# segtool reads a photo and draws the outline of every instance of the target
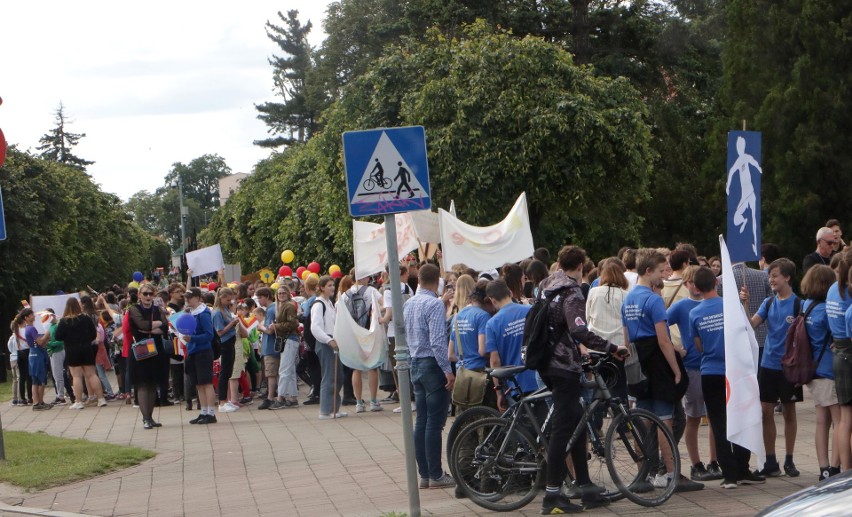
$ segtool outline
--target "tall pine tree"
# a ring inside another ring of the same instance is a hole
[[[79,170],[85,171],[87,166],[96,163],[93,161],[86,160],[77,156],[72,153],[72,148],[78,144],[80,139],[86,136],[85,132],[80,134],[70,132],[66,128],[71,122],[64,113],[64,106],[60,100],[59,106],[54,113],[56,122],[56,126],[40,138],[41,145],[36,148],[41,151],[39,155],[42,158],[71,166]]]
[[[298,10],[289,10],[286,17],[279,11],[278,15],[285,25],[279,26],[267,21],[266,26],[267,36],[278,45],[285,55],[270,57],[269,62],[273,67],[273,76],[276,95],[284,99],[284,102],[267,102],[255,106],[259,113],[258,118],[267,124],[270,137],[262,140],[255,140],[254,144],[263,147],[277,147],[307,141],[317,129],[317,118],[327,103],[322,87],[317,84],[313,51],[307,39],[312,27],[310,20],[303,26],[298,18]]]

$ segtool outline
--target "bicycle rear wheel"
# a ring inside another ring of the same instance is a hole
[[[519,427],[510,428],[511,420],[500,418],[487,418],[476,421],[463,429],[455,441],[449,461],[457,474],[455,480],[469,498],[478,505],[493,511],[512,511],[522,508],[534,499],[538,490],[540,477],[543,473],[544,458],[540,446],[527,431]]]
[[[618,414],[607,431],[606,440],[606,460],[610,475],[615,483],[627,498],[639,505],[650,507],[659,506],[669,499],[674,492],[680,473],[680,462],[679,453],[670,429],[653,413],[639,409],[632,409],[626,414]],[[655,483],[657,468],[661,461],[660,450],[671,451],[673,465],[672,482]]]
[[[447,439],[446,452],[448,458],[452,453],[452,447],[458,435],[463,428],[478,420],[485,418],[493,418],[500,417],[499,411],[489,406],[474,406],[463,411],[456,416],[448,432]]]

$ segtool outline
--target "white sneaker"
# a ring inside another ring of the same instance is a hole
[[[108,405],[106,400],[105,398],[101,398],[98,402],[97,407],[104,407]]]
[[[80,410],[84,409],[84,404],[80,402],[75,402],[68,407],[69,409]]]
[[[370,411],[373,412],[378,412],[383,411],[384,408],[382,406],[379,402],[371,402],[370,405]]]
[[[356,404],[356,413],[362,413],[366,411],[366,408],[364,403],[360,401],[359,400]]]
[[[335,414],[337,415],[328,414],[324,414],[320,413],[318,418],[320,419],[318,420],[329,420],[335,418],[341,418],[348,417],[348,413],[341,411],[337,413]]]
[[[652,483],[655,488],[666,488],[672,479],[672,475],[668,473],[664,475],[658,474],[653,479]]]
[[[240,408],[236,406],[229,402],[224,403],[226,404],[220,405],[218,409],[220,413],[228,413],[237,411]]]
[[[392,411],[397,414],[398,414],[402,412],[402,406],[396,408]],[[412,403],[411,407],[411,411],[414,412],[416,412],[416,407],[414,403]]]

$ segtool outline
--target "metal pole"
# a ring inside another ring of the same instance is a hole
[[[402,419],[402,427],[406,465],[407,483],[409,499],[409,517],[420,517],[421,513],[419,495],[419,490],[413,440],[413,431],[409,363],[409,350],[406,339],[404,318],[402,308],[402,296],[395,219],[395,214],[385,215],[385,226],[388,257],[388,267],[391,286],[393,314],[393,324],[395,328],[395,345],[398,376],[399,382],[399,394]]]
[[[179,200],[180,208],[180,221],[181,243],[180,247],[181,259],[181,278],[183,275],[184,271],[186,250],[185,249],[186,244],[185,229],[185,210],[183,202],[182,181],[181,177],[178,175]]]

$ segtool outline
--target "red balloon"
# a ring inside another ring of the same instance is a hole
[[[218,284],[215,282],[209,282],[207,286],[208,290],[211,292],[216,291],[217,287],[218,289]]]
[[[301,266],[297,268],[296,272],[296,276],[301,279],[302,275],[302,274],[307,268],[303,267],[305,266]]]
[[[321,267],[319,263],[315,262],[311,262],[307,267],[308,270],[314,273],[319,274],[321,270]]]
[[[291,277],[292,275],[292,270],[290,266],[285,265],[280,267],[278,272],[279,276],[286,277]]]
[[[342,272],[338,270],[333,271],[330,276],[335,279],[338,278],[342,277]]]

